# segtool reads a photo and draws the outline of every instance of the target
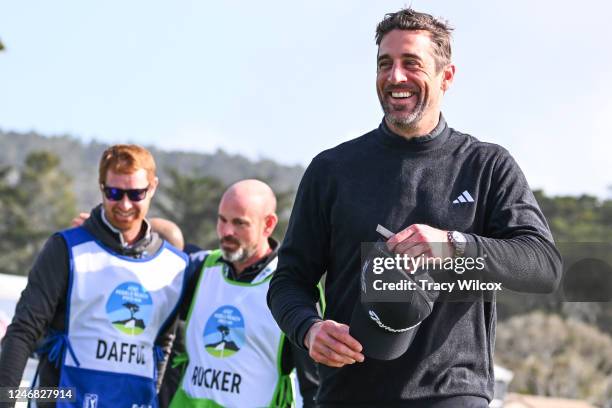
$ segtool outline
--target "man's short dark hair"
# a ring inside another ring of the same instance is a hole
[[[406,8],[393,13],[386,14],[384,18],[377,26],[375,39],[378,47],[386,34],[395,29],[406,30],[421,30],[429,32],[433,45],[434,55],[436,62],[436,68],[438,71],[451,62],[451,33],[453,29],[447,21],[436,18],[429,14],[418,12],[410,8]]]

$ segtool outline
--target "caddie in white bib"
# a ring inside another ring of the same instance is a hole
[[[153,344],[159,333],[166,328],[175,312],[182,295],[185,280],[184,273],[187,263],[185,255],[166,243],[155,254],[137,259],[119,255],[104,247],[84,228],[79,227],[60,232],[67,244],[70,260],[69,285],[67,295],[66,328],[64,333],[53,333],[47,339],[48,358],[61,364],[59,387],[74,387],[76,391],[76,402],[58,402],[57,407],[100,408],[157,408],[155,383],[157,375],[156,363],[160,350]]]

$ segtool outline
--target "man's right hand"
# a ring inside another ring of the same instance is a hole
[[[90,214],[88,213],[80,212],[78,216],[72,219],[71,224],[72,227],[78,227],[82,225],[90,216]]]
[[[310,357],[315,361],[329,366],[338,368],[348,364],[364,361],[364,356],[361,352],[362,348],[361,344],[349,334],[349,326],[330,320],[322,320],[314,323],[309,329],[305,336],[304,343],[309,352]]]

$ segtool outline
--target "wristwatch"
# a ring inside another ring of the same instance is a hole
[[[454,248],[454,252],[453,257],[456,258],[461,257],[465,254],[466,241],[467,241],[464,235],[457,231],[448,231],[447,234],[448,240]]]

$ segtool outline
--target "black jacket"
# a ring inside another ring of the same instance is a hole
[[[561,261],[545,219],[518,165],[505,149],[449,128],[441,116],[438,126],[429,135],[409,140],[393,133],[382,123],[379,128],[318,155],[308,167],[300,183],[285,239],[279,251],[279,263],[268,292],[268,303],[279,325],[292,341],[303,347],[304,334],[318,317],[314,305],[317,296],[316,283],[327,270],[325,317],[349,325],[353,308],[359,297],[360,243],[378,241],[377,223],[397,233],[412,224],[425,224],[443,230],[458,230],[466,235],[470,257],[487,256],[485,278],[503,283],[506,288],[526,292],[551,292],[558,285],[561,275]],[[409,350],[395,361],[379,361],[371,359],[337,369],[320,365],[320,385],[317,402],[324,405],[333,404],[392,406],[438,397],[471,396],[491,400],[493,393],[493,351],[496,318],[495,303],[481,298],[470,302],[436,303],[430,316],[424,320]],[[458,198],[467,190],[471,199]]]

